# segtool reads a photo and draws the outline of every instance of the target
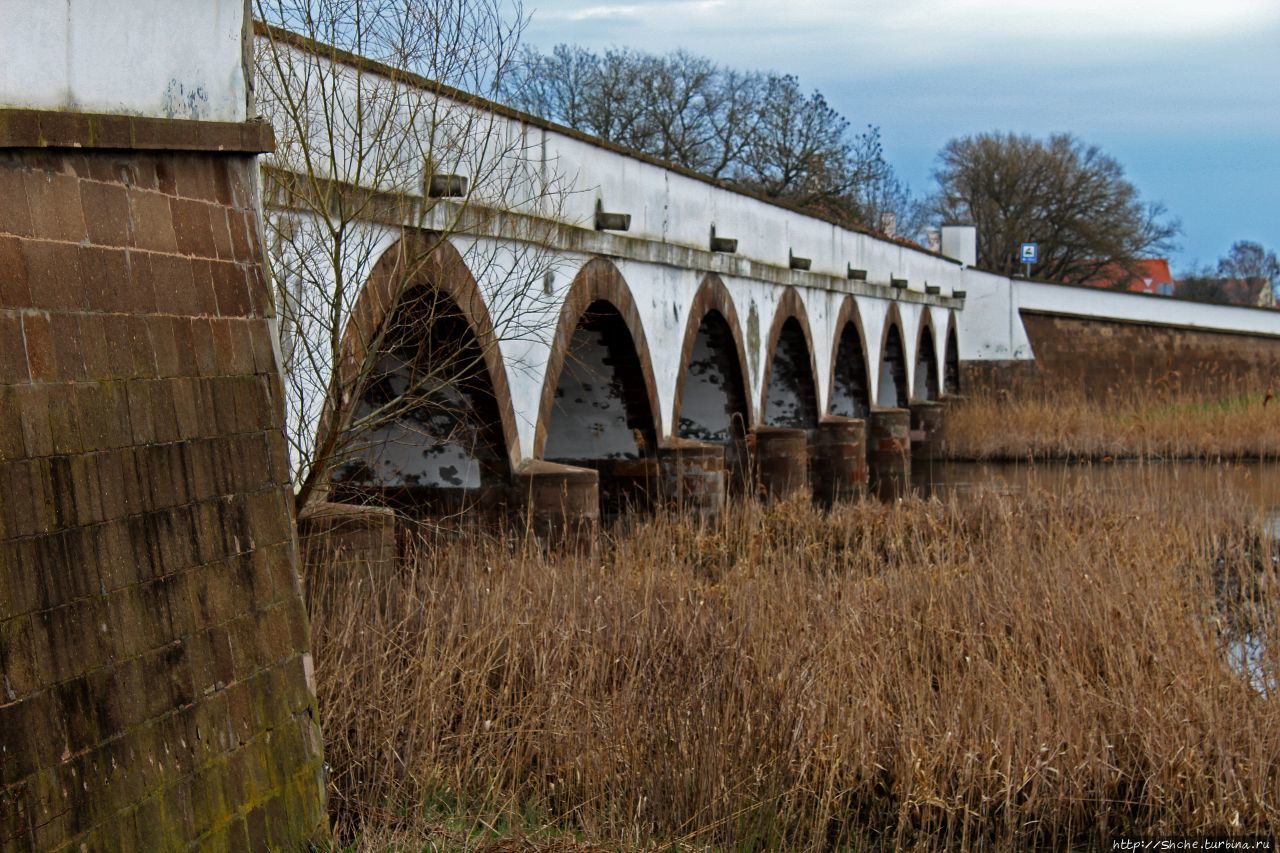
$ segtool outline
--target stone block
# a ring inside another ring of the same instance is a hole
[[[211,258],[216,256],[216,250],[210,224],[209,205],[197,200],[174,198],[170,202],[177,249],[180,254],[202,258]]]
[[[23,249],[23,242],[16,237],[0,235],[0,309],[9,308],[27,308],[33,304],[29,283],[25,255]]]
[[[172,254],[178,251],[172,216],[168,197],[162,194],[131,186],[127,192],[133,226],[131,246],[152,252]]]
[[[0,198],[4,203],[0,205],[0,233],[22,237],[30,237],[33,233],[31,216],[26,194],[25,179],[25,170],[0,165]]]
[[[80,194],[80,181],[72,176],[31,169],[23,174],[27,202],[30,213],[32,233],[46,239],[72,244],[78,244],[86,239],[87,232]]]
[[[83,214],[90,242],[98,246],[115,247],[127,247],[131,242],[129,201],[124,186],[112,183],[88,182],[81,184],[80,196]]]
[[[14,385],[27,382],[30,378],[28,367],[27,343],[25,339],[23,318],[15,312],[0,310],[0,385]],[[44,373],[47,369],[41,360],[51,357],[38,347],[37,352],[37,369]],[[51,343],[46,339],[42,342],[47,346]]]

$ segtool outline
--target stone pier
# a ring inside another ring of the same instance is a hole
[[[866,420],[827,416],[819,424],[809,448],[810,474],[814,500],[822,506],[830,506],[838,502],[853,500],[866,495],[868,483],[868,462],[867,425]]]
[[[947,406],[940,401],[915,402],[910,405],[911,435],[911,454],[913,459],[925,461],[936,461],[944,458],[945,428]]]
[[[881,408],[872,410],[868,419],[868,459],[870,492],[884,500],[893,500],[906,494],[910,487],[911,467],[910,413],[907,409],[891,408]]]
[[[678,509],[708,520],[718,517],[722,512],[725,504],[727,481],[725,445],[685,439],[677,439],[659,450],[661,479],[660,486],[663,499]]]
[[[537,460],[523,464],[516,474],[517,486],[524,498],[527,525],[530,530],[542,540],[553,546],[589,543],[593,541],[599,526],[600,510],[599,475],[595,470]]]
[[[755,473],[760,493],[768,500],[783,498],[797,492],[808,491],[808,438],[805,430],[792,428],[758,427],[754,433],[755,447],[754,451]]]

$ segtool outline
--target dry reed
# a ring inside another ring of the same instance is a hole
[[[1280,403],[1254,383],[1252,392],[1242,386],[1225,386],[1216,392],[1189,390],[1162,382],[1098,396],[1073,387],[1013,393],[982,394],[955,402],[947,412],[946,453],[949,458],[975,461],[1037,458],[1041,460],[1126,459],[1235,460],[1280,458]]]
[[[594,553],[555,553],[478,534],[423,536],[410,545],[407,565],[393,573],[313,568],[309,581],[320,706],[332,779],[331,807],[339,837],[372,848],[391,836],[459,848],[494,843],[577,850],[584,840],[616,848],[653,846],[828,849],[846,846],[990,848],[1097,844],[1114,833],[1280,832],[1280,706],[1229,664],[1224,651],[1233,630],[1275,634],[1269,617],[1275,567],[1251,514],[1228,495],[1189,495],[1154,487],[1126,496],[1037,492],[1014,499],[985,492],[952,502],[858,503],[825,514],[804,504],[737,505],[709,528],[665,513],[603,538]],[[1274,647],[1264,656],[1265,684],[1275,683]]]

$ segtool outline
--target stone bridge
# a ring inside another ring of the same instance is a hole
[[[320,364],[312,395],[290,395],[299,349],[316,333],[291,273],[311,255],[263,233],[308,235],[323,223],[281,192],[296,173],[288,130],[276,120],[280,146],[257,114],[281,115],[245,66],[256,36],[243,0],[5,0],[0,35],[0,844],[3,849],[297,849],[324,833],[324,776],[285,436],[323,412],[334,366]],[[396,161],[383,182],[344,181],[334,163],[326,185],[376,202],[350,237],[370,250],[337,266],[355,286],[342,312],[350,359],[360,356],[360,329],[403,328],[378,355],[381,380],[394,388],[415,344],[475,366],[442,399],[476,415],[461,432],[448,405],[377,428],[331,487],[417,491],[435,500],[530,504],[537,522],[560,526],[665,495],[712,513],[731,489],[808,490],[824,501],[857,494],[868,478],[890,492],[905,483],[911,439],[927,455],[949,395],[1053,364],[1053,377],[1134,377],[1153,368],[1276,369],[1280,314],[1014,281],[974,269],[972,229],[945,228],[940,253],[836,225],[389,69],[365,64],[368,76],[435,93],[468,121],[418,126],[427,136],[471,127],[498,146],[463,146],[450,162]],[[402,316],[398,294],[408,272],[426,314]],[[314,45],[284,38],[288,51],[315,53]]]
[[[707,178],[456,92],[446,110],[482,114],[485,139],[515,140],[496,165],[462,155],[462,178],[473,183],[466,202],[431,195],[459,175],[423,173],[366,187],[341,185],[338,192],[384,194],[358,240],[372,247],[344,276],[368,284],[349,312],[356,327],[377,326],[398,288],[444,294],[451,310],[436,309],[401,345],[410,350],[445,334],[457,335],[456,348],[483,352],[482,365],[470,379],[475,429],[445,438],[423,423],[386,425],[338,479],[394,491],[433,494],[456,506],[460,493],[482,500],[512,481],[546,496],[545,510],[565,502],[565,490],[598,489],[607,510],[654,488],[682,496],[681,471],[690,468],[684,485],[704,492],[709,471],[723,470],[730,486],[753,478],[771,493],[805,485],[810,458],[819,499],[854,493],[867,483],[865,430],[870,427],[873,482],[905,481],[911,411],[915,410],[917,438],[925,442],[941,418],[940,399],[959,391],[965,263],[865,231],[852,230],[721,185]],[[267,201],[279,232],[294,234],[318,227],[282,188],[306,182],[284,143],[267,161]],[[503,184],[536,162],[545,189],[534,205],[487,198],[480,172]],[[973,229],[945,228],[942,247],[972,260]],[[348,55],[346,62],[401,86],[430,84]],[[291,35],[259,29],[259,39],[275,39],[300,52],[323,50]],[[277,245],[276,269],[298,268],[294,242]],[[285,341],[317,332],[285,315]],[[429,256],[411,278],[397,273],[406,257]],[[595,496],[583,493],[566,501],[576,507],[596,506]],[[289,136],[288,122],[276,112],[277,137]],[[448,333],[427,327],[437,319],[450,325]],[[486,202],[502,215],[474,211]]]
[[[973,383],[998,388],[1034,372],[1041,349],[1048,383],[1088,376],[1097,387],[1150,380],[1162,372],[1280,367],[1280,313],[1015,280],[976,270],[973,227],[943,227],[940,253],[864,230],[852,230],[662,162],[339,51],[338,66],[362,69],[362,86],[421,89],[442,115],[460,115],[489,154],[462,150],[437,173],[415,162],[362,186],[338,183],[339,192],[382,194],[360,239],[372,249],[344,272],[349,280],[370,283],[349,313],[357,326],[376,326],[397,287],[443,294],[457,312],[427,312],[448,321],[458,349],[484,353],[467,404],[490,426],[446,438],[424,422],[385,426],[338,476],[346,483],[443,499],[454,507],[467,496],[483,503],[512,483],[534,496],[535,512],[617,510],[632,498],[655,491],[715,505],[724,491],[710,483],[752,484],[770,493],[811,486],[819,501],[859,492],[869,477],[875,490],[890,493],[907,480],[912,436],[920,454],[931,454],[944,419],[942,401]],[[257,39],[298,55],[336,57],[331,48],[259,26]],[[268,162],[269,187],[297,183],[296,162],[286,144]],[[290,208],[288,193],[267,191],[275,222],[306,231],[308,214]],[[393,272],[427,242],[434,257],[411,282]],[[408,348],[443,335],[426,322],[407,335]],[[265,102],[282,140],[290,133],[288,118]],[[470,181],[469,198],[460,202],[439,189]],[[288,245],[278,248],[277,270],[296,266]],[[291,334],[311,335],[304,321]]]

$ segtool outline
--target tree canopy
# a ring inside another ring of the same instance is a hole
[[[939,188],[934,211],[942,220],[970,223],[977,227],[979,266],[1004,275],[1020,273],[1019,245],[1030,240],[1039,243],[1039,262],[1030,270],[1034,278],[1077,283],[1117,269],[1133,271],[1139,259],[1167,253],[1180,229],[1161,204],[1144,202],[1117,160],[1068,133],[1053,134],[1046,140],[1010,133],[986,133],[950,140],[939,154],[935,176]]]
[[[838,221],[879,226],[883,213],[893,213],[904,234],[923,224],[919,208],[884,156],[879,129],[871,125],[857,133],[818,91],[806,95],[795,76],[737,71],[683,50],[659,56],[623,48],[597,53],[581,47],[561,44],[545,55],[529,47],[502,83],[502,96],[511,104],[527,112]]]

